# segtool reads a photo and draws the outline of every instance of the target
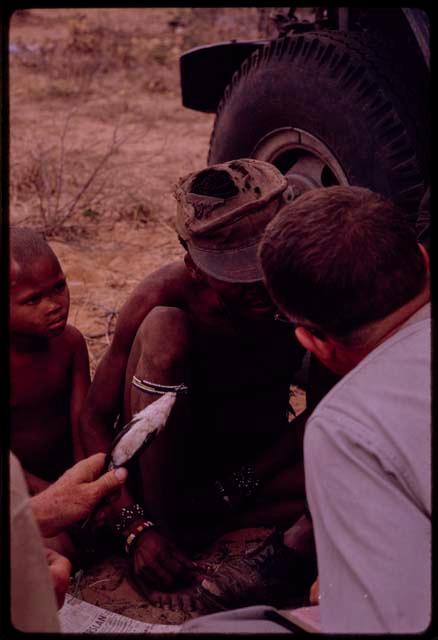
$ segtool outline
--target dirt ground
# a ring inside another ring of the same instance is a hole
[[[183,603],[172,608],[166,605],[162,607],[151,604],[137,588],[130,578],[129,561],[119,553],[96,562],[84,571],[78,572],[72,580],[69,592],[81,599],[114,612],[145,622],[159,624],[181,624],[185,621],[208,612],[200,608],[192,611]],[[220,564],[250,552],[265,540],[273,529],[253,528],[229,532],[215,542],[203,552],[194,558],[198,562],[208,567],[209,571],[214,571]],[[181,589],[175,593],[184,598],[185,591]],[[188,591],[193,589],[189,586]]]
[[[132,289],[146,274],[183,254],[173,229],[174,202],[171,191],[179,176],[205,166],[214,116],[184,109],[181,104],[178,61],[181,52],[200,44],[230,39],[259,37],[260,12],[253,8],[203,9],[181,8],[127,9],[37,9],[16,11],[10,23],[10,223],[31,226],[44,232],[66,272],[71,294],[70,320],[87,338],[92,374],[111,338],[118,311]],[[132,617],[158,623],[179,623],[191,614],[166,611],[152,607],[128,584],[126,561],[119,556],[94,567],[82,576],[79,586],[83,599]],[[266,536],[268,531],[247,530],[226,538],[210,554],[213,563],[230,554],[239,553]],[[303,395],[298,389],[295,398],[297,410],[302,409]]]
[[[160,9],[100,10],[50,10],[27,10],[13,15],[10,30],[10,145],[11,175],[10,218],[12,223],[21,222],[45,231],[66,272],[71,293],[70,321],[86,335],[93,371],[109,341],[117,312],[129,293],[145,274],[183,254],[172,227],[174,207],[172,189],[179,176],[205,165],[213,116],[183,109],[179,92],[178,58],[187,38],[167,25],[184,10]],[[93,177],[108,151],[115,134],[121,141],[109,152],[110,156]],[[69,203],[76,201],[74,208],[66,218]],[[89,188],[83,191],[90,178]]]

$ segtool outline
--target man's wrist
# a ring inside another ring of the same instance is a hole
[[[113,517],[112,522],[112,527],[116,534],[122,535],[127,530],[128,530],[131,524],[135,524],[146,519],[144,508],[138,503],[133,502],[121,508],[117,516]]]
[[[125,553],[128,555],[131,553],[135,545],[139,539],[145,532],[149,531],[157,526],[153,521],[148,520],[145,520],[138,522],[134,525],[130,525],[123,533],[123,536],[125,540],[124,549]]]

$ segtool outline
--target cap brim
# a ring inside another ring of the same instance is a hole
[[[258,256],[258,244],[243,248],[230,250],[213,251],[199,248],[194,246],[189,241],[188,246],[188,250],[195,264],[205,273],[219,280],[232,283],[246,283],[257,282],[263,280],[263,273]]]

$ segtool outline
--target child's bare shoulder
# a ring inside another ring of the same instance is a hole
[[[67,324],[62,335],[63,341],[65,346],[73,349],[78,348],[83,348],[86,344],[85,339],[82,333],[75,327],[73,325]]]

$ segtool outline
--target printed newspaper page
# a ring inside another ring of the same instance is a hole
[[[149,633],[153,634],[170,633],[178,633],[182,625],[169,625],[153,624],[140,621],[109,611],[91,604],[67,594],[65,599],[65,603],[59,612],[62,633]]]

